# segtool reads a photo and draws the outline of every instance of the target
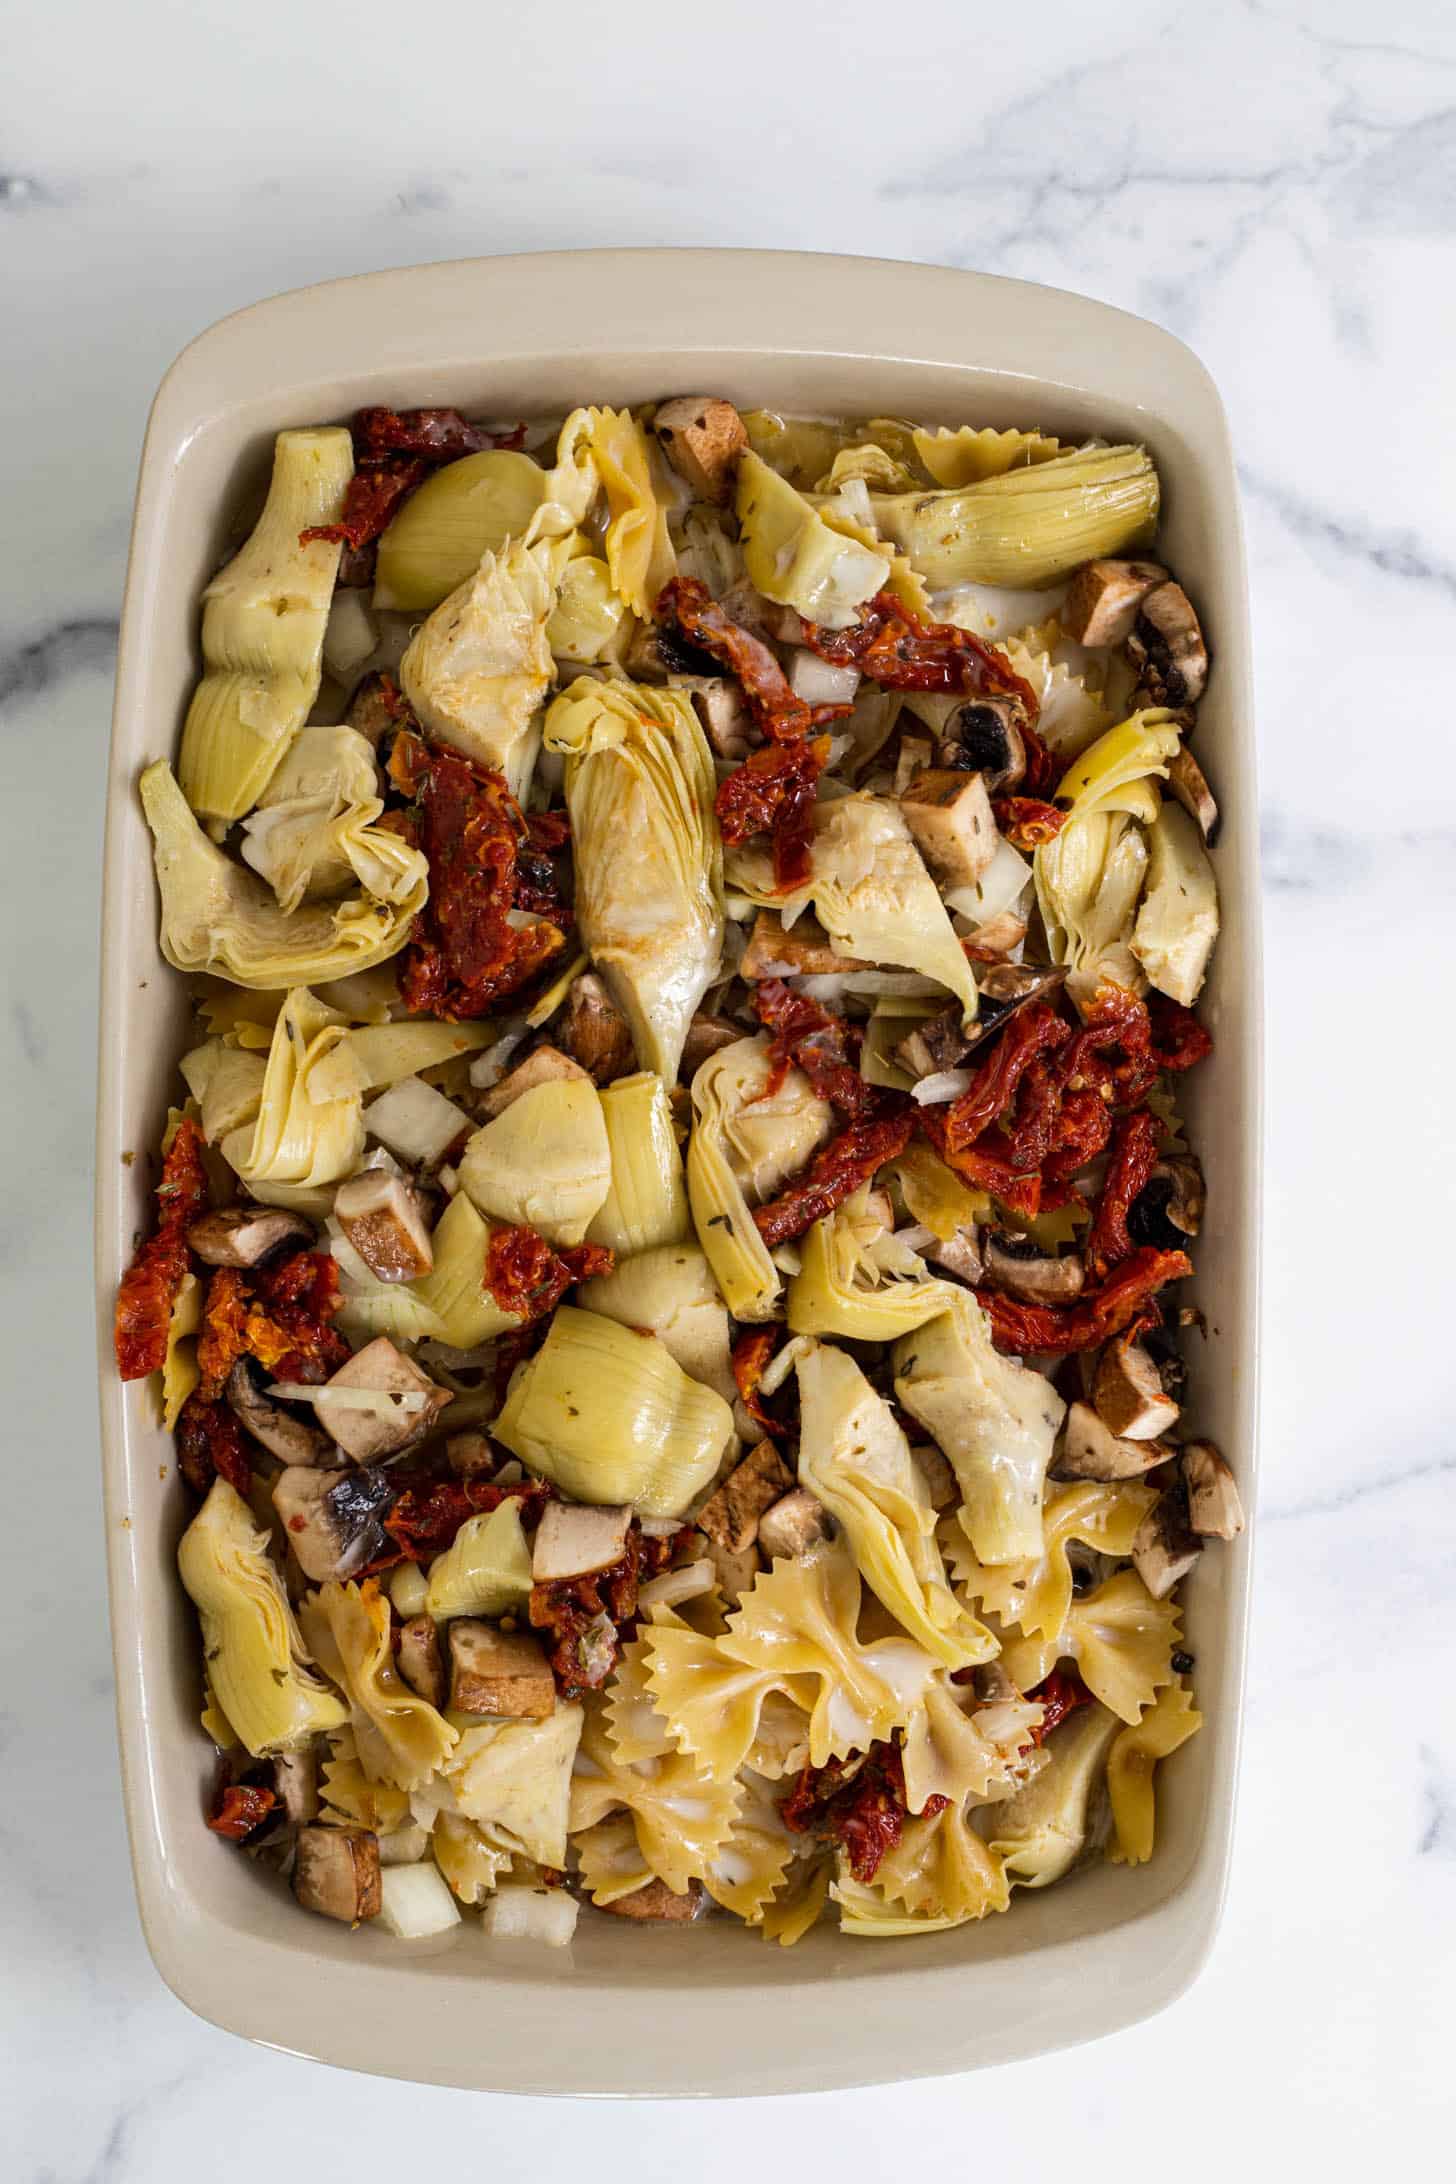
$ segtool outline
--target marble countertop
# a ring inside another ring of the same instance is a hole
[[[1444,647],[1456,648],[1456,470],[1449,382],[1456,327],[1456,21],[1441,0],[1045,5],[1030,16],[928,0],[902,28],[882,5],[522,9],[295,5],[52,0],[12,30],[0,98],[0,520],[8,537],[0,618],[3,879],[10,915],[1,1034],[10,1123],[0,1288],[10,1430],[0,1727],[0,2116],[13,2184],[156,2184],[431,2173],[698,2175],[890,2172],[1050,2170],[1050,2125],[1089,2184],[1146,2160],[1195,2181],[1288,2155],[1332,2179],[1431,2162],[1453,2120],[1450,2033],[1456,2014],[1456,1726],[1443,1662],[1453,1561],[1449,1234],[1456,1214],[1448,1136],[1456,796]],[[1199,350],[1224,390],[1243,467],[1258,644],[1270,1053],[1264,1499],[1242,1808],[1228,1915],[1210,1968],[1184,2001],[1148,2025],[1054,2061],[917,2087],[702,2110],[530,2104],[341,2077],[215,2033],[171,1999],[148,1963],[132,1901],[116,1779],[91,1380],[90,1183],[101,757],[135,466],[148,399],[175,351],[219,314],[287,286],[384,265],[535,247],[644,242],[775,244],[968,264],[1081,289],[1161,321]]]

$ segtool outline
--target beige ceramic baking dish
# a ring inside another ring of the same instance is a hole
[[[828,1925],[785,1952],[731,1922],[652,1932],[585,1915],[569,1950],[486,1941],[472,1922],[441,1943],[404,1944],[302,1915],[284,1891],[200,1824],[211,1755],[200,1733],[196,1634],[173,1567],[185,1499],[144,1387],[122,1388],[109,1356],[113,1285],[149,1212],[148,1160],[127,1155],[155,1144],[184,1027],[183,987],[159,958],[149,844],[134,788],[143,763],[173,750],[198,660],[198,593],[278,428],[346,418],[360,403],[455,404],[469,413],[527,415],[704,390],[780,409],[1011,425],[1146,441],[1163,476],[1165,553],[1196,599],[1217,658],[1197,744],[1226,816],[1216,857],[1225,926],[1204,1008],[1217,1044],[1190,1084],[1191,1124],[1210,1183],[1196,1285],[1208,1339],[1194,1344],[1195,1418],[1230,1456],[1249,1502],[1255,1449],[1260,1017],[1256,805],[1243,551],[1229,438],[1216,390],[1192,353],[1155,326],[1069,294],[973,274],[886,262],[770,253],[633,251],[521,256],[381,274],[296,292],[246,310],[203,333],[170,370],[155,401],[142,460],[117,677],[106,844],[98,1156],[98,1260],[102,1439],[119,1720],[127,1812],[142,1921],[160,1974],[194,2011],[256,2041],[362,2070],[467,2087],[557,2093],[716,2095],[819,2089],[948,2072],[1031,2055],[1128,2026],[1178,1997],[1208,1954],[1225,1886],[1240,1728],[1249,1542],[1205,1556],[1189,1588],[1188,1638],[1208,1727],[1159,1776],[1159,1852],[1147,1869],[1097,1867],[1044,1894],[1018,1894],[1010,1914],[936,1937],[884,1942],[843,1939]]]

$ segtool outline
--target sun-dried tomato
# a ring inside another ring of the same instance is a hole
[[[1147,1004],[1152,1055],[1161,1070],[1176,1073],[1187,1071],[1207,1057],[1213,1049],[1212,1037],[1190,1009],[1155,991]]]
[[[337,1262],[330,1253],[297,1252],[276,1267],[255,1269],[251,1277],[262,1304],[250,1314],[246,1331],[249,1350],[280,1379],[318,1383],[330,1377],[352,1354],[347,1340],[331,1323],[342,1303]]]
[[[1128,1326],[1155,1293],[1168,1283],[1186,1277],[1193,1269],[1185,1253],[1143,1247],[1134,1251],[1100,1284],[1066,1306],[1027,1305],[994,1290],[978,1289],[976,1295],[988,1314],[995,1347],[1005,1352],[1078,1352],[1093,1348]]]
[[[1112,1267],[1127,1258],[1134,1247],[1127,1228],[1127,1212],[1150,1178],[1157,1161],[1162,1128],[1159,1118],[1144,1107],[1121,1117],[1113,1130],[1111,1149],[1085,1251],[1086,1272],[1095,1282],[1103,1279]]]
[[[177,1421],[176,1436],[179,1469],[188,1486],[200,1497],[207,1495],[215,1477],[221,1477],[245,1498],[252,1489],[252,1468],[239,1420],[228,1406],[194,1392],[184,1405]]]
[[[854,1122],[823,1146],[805,1170],[773,1200],[755,1211],[754,1221],[765,1244],[771,1247],[799,1235],[871,1179],[880,1167],[903,1151],[914,1129],[914,1113],[908,1102],[891,1108],[892,1095],[880,1094],[885,1110],[880,1115]]]
[[[991,807],[998,831],[1017,851],[1030,852],[1055,839],[1069,815],[1054,804],[1028,794],[993,798]]]
[[[470,423],[453,408],[420,408],[399,412],[385,406],[369,406],[356,411],[351,430],[357,455],[371,459],[393,454],[418,456],[435,465],[494,448],[520,449],[527,428],[523,422],[501,433]]]
[[[246,1279],[240,1270],[218,1267],[209,1278],[198,1337],[196,1354],[200,1377],[198,1392],[204,1401],[216,1401],[235,1363],[248,1350],[247,1323],[251,1300]]]
[[[896,1743],[876,1742],[856,1767],[854,1760],[833,1759],[819,1769],[807,1764],[779,1811],[790,1832],[810,1834],[843,1845],[855,1880],[867,1885],[873,1881],[885,1854],[900,1841],[908,1811],[901,1749]],[[933,1817],[947,1808],[948,1798],[933,1792],[925,1801],[922,1817]]]
[[[883,688],[968,696],[1007,696],[1016,699],[1028,722],[1036,721],[1039,706],[1033,688],[1015,673],[1006,657],[971,632],[949,624],[925,623],[888,591],[879,592],[861,608],[859,621],[845,630],[831,630],[806,622],[803,642],[831,664],[856,667]]]
[[[1043,1188],[1039,1174],[1017,1163],[1005,1133],[999,1130],[986,1131],[976,1144],[958,1148],[951,1146],[947,1134],[948,1107],[929,1105],[917,1109],[916,1125],[942,1159],[958,1177],[973,1188],[992,1193],[1008,1210],[1032,1219],[1042,1210]]]
[[[722,781],[715,796],[715,810],[724,842],[733,846],[765,831],[772,837],[775,891],[789,894],[809,880],[818,781],[829,758],[829,738],[815,737],[793,743],[764,745]]]
[[[425,459],[389,455],[380,460],[359,461],[347,487],[342,513],[337,523],[309,527],[299,534],[300,545],[319,541],[339,544],[355,552],[372,544],[383,534],[397,510],[428,476],[431,466]]]
[[[864,1031],[778,977],[756,982],[751,994],[760,1023],[771,1032],[769,1079],[757,1099],[767,1099],[779,1092],[791,1066],[799,1066],[818,1094],[850,1118],[859,1119],[876,1112],[880,1095],[861,1075],[858,1061]]]
[[[547,1481],[529,1480],[503,1487],[485,1480],[435,1475],[414,1478],[402,1491],[381,1524],[393,1543],[359,1572],[360,1577],[378,1574],[405,1561],[427,1563],[450,1546],[462,1526],[471,1516],[493,1512],[507,1499],[516,1500],[527,1522],[555,1492]]]
[[[114,1346],[118,1370],[125,1381],[144,1377],[164,1365],[171,1312],[190,1261],[185,1231],[207,1210],[209,1193],[202,1155],[204,1139],[196,1121],[184,1116],[163,1159],[162,1175],[156,1189],[157,1223],[154,1233],[142,1244],[120,1282],[115,1309]]]
[[[666,586],[653,605],[655,619],[673,623],[693,643],[730,671],[738,680],[757,726],[775,742],[795,741],[850,713],[849,704],[810,705],[794,693],[775,655],[766,644],[731,620],[698,579],[677,578]]]
[[[420,844],[430,867],[430,891],[406,955],[401,989],[409,1010],[453,1021],[479,1017],[495,1002],[519,989],[564,946],[564,926],[553,915],[519,928],[510,921],[517,902],[518,864],[523,845],[532,859],[528,895],[543,883],[526,822],[502,775],[455,753],[402,734],[390,755],[391,778],[413,785]]]
[[[527,1611],[530,1624],[551,1638],[549,1660],[562,1698],[572,1699],[605,1683],[620,1656],[623,1631],[635,1617],[645,1542],[635,1521],[629,1530],[623,1558],[606,1570],[573,1578],[540,1583],[532,1586]],[[655,1567],[666,1566],[660,1557],[653,1557]]]
[[[733,1375],[739,1398],[750,1415],[773,1437],[785,1431],[784,1425],[768,1410],[759,1390],[759,1385],[770,1360],[779,1346],[781,1330],[774,1325],[747,1329],[739,1335],[732,1346],[731,1361]]]
[[[1009,1108],[1022,1078],[1037,1056],[1062,1046],[1070,1036],[1069,1027],[1046,1001],[1037,1001],[1013,1013],[976,1069],[971,1086],[945,1109],[945,1143],[953,1152],[971,1147],[1000,1115]]]
[[[538,1319],[553,1311],[566,1289],[575,1283],[613,1272],[615,1262],[613,1251],[596,1245],[563,1246],[559,1252],[535,1231],[525,1225],[492,1229],[487,1248],[482,1288],[501,1309],[524,1321]]]
[[[1064,761],[1056,755],[1028,723],[1022,722],[1019,727],[1024,751],[1024,771],[1021,786],[1024,796],[1034,799],[1051,798],[1066,768]]]
[[[1092,1702],[1092,1695],[1076,1674],[1054,1669],[1040,1684],[1025,1695],[1043,1708],[1043,1721],[1030,1732],[1032,1743],[1038,1747],[1076,1709]]]
[[[234,1784],[222,1789],[214,1809],[206,1818],[206,1826],[214,1833],[240,1843],[253,1833],[273,1811],[278,1802],[276,1792],[262,1787]]]
[[[1057,1108],[1052,1143],[1042,1162],[1043,1203],[1051,1204],[1046,1192],[1050,1183],[1065,1182],[1101,1152],[1110,1136],[1112,1121],[1109,1105],[1089,1086],[1062,1091]]]

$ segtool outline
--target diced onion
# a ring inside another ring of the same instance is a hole
[[[527,1036],[529,1026],[522,1023],[505,1032],[495,1043],[481,1052],[471,1063],[469,1073],[472,1086],[478,1089],[486,1089],[496,1084],[504,1073],[512,1054]]]
[[[412,1821],[397,1829],[377,1837],[381,1867],[415,1866],[423,1859],[429,1846],[429,1832],[417,1822]]]
[[[912,1086],[912,1096],[918,1105],[937,1104],[956,1099],[968,1090],[974,1081],[974,1071],[958,1069],[930,1074],[917,1080]]]
[[[433,1863],[387,1866],[381,1873],[381,1905],[377,1923],[396,1938],[419,1939],[443,1933],[460,1923],[460,1912],[451,1891]]]
[[[355,588],[337,588],[334,594],[323,639],[323,659],[331,675],[344,684],[375,651],[378,638],[371,614],[359,590]]]
[[[808,648],[798,648],[793,653],[790,665],[789,681],[795,694],[809,705],[852,703],[861,678],[859,670],[852,666],[837,665],[822,659]]]
[[[366,1130],[406,1162],[436,1165],[453,1142],[471,1129],[471,1117],[418,1076],[399,1080],[365,1109],[363,1119]]]
[[[638,1609],[648,1609],[659,1604],[675,1607],[691,1599],[700,1597],[712,1589],[717,1579],[715,1564],[708,1557],[698,1561],[665,1571],[641,1586],[638,1593]]]
[[[424,1391],[386,1391],[360,1387],[278,1382],[269,1385],[265,1392],[278,1400],[302,1402],[364,1412],[387,1418],[403,1413],[410,1414],[424,1410],[432,1400]]]
[[[564,1946],[572,1939],[579,1911],[578,1901],[563,1890],[539,1891],[519,1885],[500,1887],[484,1906],[482,1929],[493,1940],[532,1940],[550,1946]]]

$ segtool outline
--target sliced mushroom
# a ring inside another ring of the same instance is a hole
[[[725,399],[705,396],[676,397],[657,406],[651,427],[673,467],[698,497],[723,505],[731,498],[734,473],[748,442],[747,430],[737,409]]]
[[[523,1719],[545,1719],[555,1710],[555,1687],[551,1669],[538,1641],[527,1633],[508,1633],[478,1619],[459,1619],[450,1625],[451,1705],[454,1710],[479,1715]]]
[[[421,1614],[405,1621],[401,1626],[397,1660],[400,1675],[415,1693],[437,1708],[445,1704],[447,1681],[438,1627],[431,1615]]]
[[[1101,559],[1085,563],[1075,575],[1059,615],[1062,631],[1075,642],[1095,649],[1123,644],[1132,633],[1140,607],[1151,591],[1167,581],[1168,571],[1160,565],[1143,561]]]
[[[984,1262],[979,1233],[973,1222],[958,1229],[952,1237],[935,1242],[926,1248],[925,1255],[931,1262],[966,1283],[973,1284],[982,1280]]]
[[[431,1237],[418,1194],[400,1177],[368,1167],[339,1186],[334,1199],[334,1214],[346,1237],[375,1276],[385,1282],[410,1281],[429,1273],[434,1265]]]
[[[1168,787],[1198,825],[1205,843],[1212,844],[1217,834],[1219,817],[1218,807],[1201,768],[1185,743],[1168,763]]]
[[[810,913],[803,914],[787,929],[777,913],[766,909],[758,912],[747,947],[738,966],[738,975],[749,984],[770,978],[839,973],[868,967],[862,960],[836,953],[824,928]]]
[[[1244,1529],[1245,1518],[1233,1473],[1212,1442],[1186,1442],[1178,1454],[1188,1497],[1189,1520],[1194,1533],[1229,1541]]]
[[[977,1018],[967,1033],[968,1050],[982,1044],[991,1036],[1001,1030],[1013,1014],[1036,1000],[1048,997],[1060,989],[1067,977],[1065,966],[1032,965],[1003,962],[990,965],[977,979],[980,1001]]]
[[[1205,1188],[1201,1167],[1193,1156],[1170,1156],[1157,1163],[1146,1185],[1133,1201],[1127,1216],[1128,1232],[1134,1243],[1164,1249],[1180,1248],[1184,1239],[1199,1234],[1205,1203]]]
[[[692,643],[671,623],[655,624],[640,625],[627,647],[624,663],[626,673],[634,681],[650,684],[677,682],[686,677],[709,679],[716,675],[716,664],[708,653]]]
[[[803,644],[804,622],[795,610],[766,599],[744,577],[722,595],[719,604],[728,620],[761,640],[770,643]]]
[[[734,761],[742,760],[761,738],[755,729],[741,686],[735,681],[722,676],[683,676],[674,678],[674,685],[688,694],[715,756]]]
[[[294,1897],[305,1908],[349,1924],[377,1917],[382,1903],[378,1839],[372,1831],[361,1828],[309,1825],[299,1831],[292,1882]]]
[[[536,1047],[489,1091],[483,1104],[487,1116],[493,1119],[501,1114],[521,1095],[544,1084],[563,1080],[587,1078],[589,1073],[580,1064],[548,1042]]]
[[[984,778],[980,773],[934,768],[919,772],[899,796],[899,809],[926,864],[941,886],[956,888],[971,886],[982,875],[996,854],[999,838]]]
[[[311,1244],[316,1236],[312,1223],[294,1213],[260,1206],[247,1206],[211,1213],[193,1224],[187,1231],[188,1247],[205,1263],[214,1267],[251,1268],[287,1243]]]
[[[674,1893],[662,1879],[655,1879],[642,1887],[599,1907],[611,1915],[639,1922],[692,1922],[703,1915],[708,1901],[701,1882],[692,1880],[685,1894]]]
[[[377,746],[384,735],[398,728],[397,699],[389,678],[380,670],[365,674],[354,688],[344,715],[344,724],[363,734]]]
[[[1025,707],[1017,697],[981,697],[962,706],[945,721],[935,754],[940,767],[980,773],[988,794],[1004,793],[1017,787],[1026,774],[1026,750],[1022,730],[1025,720]]]
[[[396,1497],[397,1489],[384,1472],[373,1470],[326,1470],[289,1466],[279,1474],[272,1487],[272,1499],[294,1555],[304,1575],[316,1583],[347,1579],[380,1551],[386,1540],[381,1521]]]
[[[1199,1559],[1201,1544],[1190,1524],[1187,1496],[1179,1487],[1166,1490],[1145,1516],[1133,1540],[1131,1552],[1133,1564],[1150,1594],[1158,1601],[1168,1596]]]
[[[739,1553],[758,1541],[761,1516],[795,1486],[793,1476],[772,1442],[762,1438],[725,1479],[699,1513],[696,1524],[713,1542]]]
[[[467,1432],[450,1436],[445,1443],[446,1459],[452,1470],[462,1477],[468,1478],[492,1476],[496,1469],[495,1458],[486,1435],[479,1432]]]
[[[767,1510],[759,1520],[758,1545],[761,1552],[769,1560],[800,1557],[830,1535],[830,1519],[822,1504],[807,1489],[797,1488]]]
[[[1057,1476],[1107,1482],[1136,1478],[1169,1458],[1169,1446],[1158,1440],[1135,1441],[1117,1438],[1088,1403],[1076,1400],[1069,1405],[1052,1467]]]
[[[1055,1257],[1044,1254],[1028,1239],[999,1236],[988,1232],[983,1242],[984,1280],[992,1286],[1027,1303],[1058,1304],[1070,1301],[1080,1294],[1086,1278],[1082,1260],[1073,1253]]]
[[[296,1828],[308,1825],[317,1819],[319,1808],[317,1755],[311,1748],[279,1754],[273,1760],[275,1794],[279,1802],[279,1811],[287,1824]]]
[[[703,1062],[726,1046],[735,1043],[744,1036],[744,1027],[723,1016],[700,1012],[690,1021],[684,1045],[680,1074],[683,1082],[690,1082]]]
[[[959,1004],[952,1004],[914,1027],[892,1050],[891,1059],[917,1079],[957,1068],[972,1046],[962,1028],[962,1012]]]
[[[334,1441],[315,1424],[307,1422],[265,1392],[260,1368],[248,1359],[239,1359],[232,1369],[225,1386],[226,1401],[247,1433],[284,1465],[311,1468],[337,1465],[342,1459]]]
[[[1138,674],[1138,688],[1133,700],[1179,709],[1197,704],[1207,683],[1208,655],[1196,613],[1182,587],[1170,579],[1149,591],[1142,601],[1133,629],[1127,640],[1127,652]]]
[[[561,1036],[568,1055],[599,1087],[635,1070],[635,1053],[628,1023],[595,973],[583,973],[571,984]]]
[[[1109,1341],[1099,1355],[1092,1382],[1092,1402],[1098,1416],[1114,1435],[1125,1440],[1150,1441],[1168,1432],[1178,1419],[1179,1407],[1165,1391],[1155,1360],[1139,1343],[1124,1334]]]
[[[972,961],[993,963],[1002,959],[1025,940],[1028,929],[1027,919],[1010,911],[1003,911],[973,930],[964,940],[965,953]]]
[[[631,1507],[550,1503],[543,1509],[532,1552],[532,1582],[543,1583],[574,1578],[606,1570],[621,1561],[625,1553],[632,1514]]]
[[[453,1397],[395,1348],[389,1338],[381,1335],[353,1355],[332,1377],[318,1397],[319,1419],[333,1440],[358,1464],[366,1464],[396,1452],[421,1437]],[[381,1399],[365,1408],[328,1400],[326,1389],[362,1390]]]

